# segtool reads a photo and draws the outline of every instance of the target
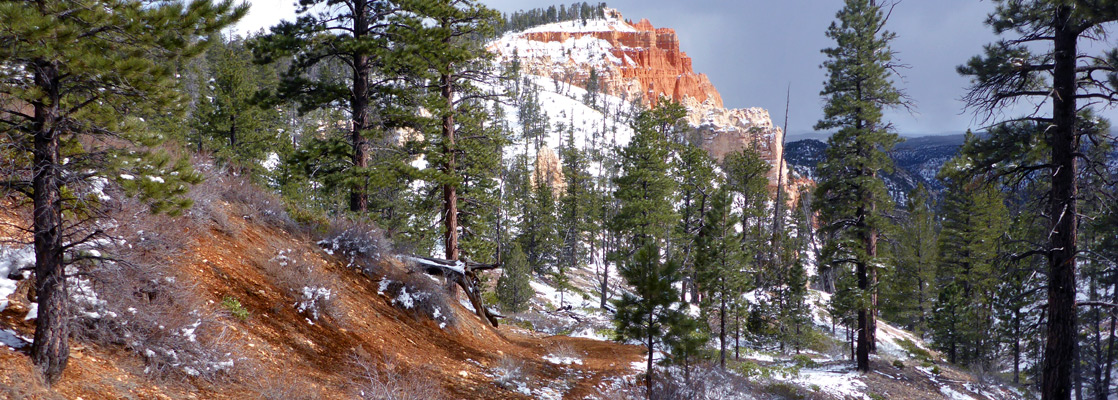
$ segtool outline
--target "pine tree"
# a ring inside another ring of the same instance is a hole
[[[997,265],[999,246],[1004,227],[1009,225],[1008,213],[1001,193],[997,188],[957,171],[959,166],[970,158],[956,157],[946,165],[940,175],[945,181],[947,188],[942,208],[943,227],[939,237],[939,253],[935,279],[942,292],[938,298],[936,308],[950,312],[936,318],[932,330],[937,346],[947,352],[949,361],[970,364],[988,360],[986,350],[993,347],[988,341],[994,322],[993,305],[999,269]]]
[[[615,180],[617,188],[614,194],[621,207],[612,222],[613,230],[625,239],[623,246],[636,250],[636,254],[618,247],[614,255],[620,274],[633,289],[633,293],[627,293],[616,303],[617,309],[614,319],[619,339],[638,339],[646,344],[648,368],[646,387],[650,392],[653,372],[652,364],[657,342],[669,343],[686,334],[687,316],[680,311],[679,295],[672,286],[682,278],[679,263],[661,260],[661,249],[667,246],[671,223],[675,218],[672,202],[675,186],[669,174],[668,156],[670,151],[667,139],[676,134],[685,112],[681,105],[662,101],[655,108],[641,113],[634,123],[635,133],[628,146],[621,151],[622,175]]]
[[[535,293],[530,284],[530,271],[525,255],[518,244],[513,243],[503,258],[502,268],[503,272],[497,282],[496,291],[499,302],[504,310],[510,312],[520,312],[526,309],[532,297]]]
[[[573,143],[573,133],[568,133],[567,145],[563,150],[563,174],[566,184],[566,188],[560,200],[559,208],[558,231],[561,244],[559,250],[558,269],[557,283],[561,289],[567,284],[567,271],[577,268],[584,262],[589,253],[586,244],[588,237],[592,202],[591,193],[591,177],[587,168],[587,161],[584,155]]]
[[[268,64],[290,56],[290,66],[281,78],[279,89],[266,97],[274,99],[293,99],[299,102],[301,111],[336,107],[348,110],[350,165],[341,172],[350,193],[349,211],[364,212],[368,209],[370,179],[378,174],[370,168],[370,139],[384,141],[384,124],[391,105],[412,103],[400,100],[395,92],[397,79],[382,80],[377,76],[398,77],[399,45],[395,44],[402,34],[401,28],[419,24],[405,20],[410,16],[399,12],[400,6],[394,2],[379,0],[357,0],[340,2],[333,0],[301,0],[296,10],[302,16],[294,21],[284,21],[270,29],[271,33],[257,38],[251,45],[257,62]],[[318,68],[341,67],[344,76],[317,75],[312,74]],[[374,108],[373,103],[384,106]]]
[[[199,152],[205,148],[212,150],[218,159],[233,164],[259,178],[264,174],[261,164],[270,152],[283,152],[289,142],[280,130],[281,116],[276,107],[270,107],[252,99],[259,89],[274,90],[278,79],[270,67],[253,65],[252,58],[242,39],[228,40],[222,37],[210,38],[216,44],[207,50],[206,57],[209,61],[209,73],[200,76],[204,80],[198,106],[193,115],[192,124],[196,133],[192,138]]]
[[[829,75],[821,95],[825,97],[824,118],[815,126],[817,130],[838,129],[829,139],[826,157],[819,167],[820,181],[815,196],[825,230],[837,234],[833,246],[849,258],[825,260],[824,264],[852,263],[857,276],[858,294],[858,331],[857,364],[859,370],[869,371],[869,354],[875,350],[877,265],[882,264],[878,252],[878,237],[888,223],[883,213],[892,208],[890,199],[878,174],[891,171],[891,161],[885,153],[898,141],[897,135],[890,132],[890,125],[882,121],[882,109],[903,105],[903,95],[892,85],[893,52],[888,45],[896,35],[883,29],[886,22],[885,10],[874,0],[847,0],[828,29],[827,36],[836,41],[836,47],[822,50],[827,57],[823,65]]]
[[[743,274],[742,258],[735,229],[736,220],[732,208],[732,196],[724,185],[712,194],[709,210],[704,217],[704,221],[695,240],[695,267],[698,278],[696,284],[702,287],[704,295],[701,306],[706,315],[717,313],[717,330],[719,342],[719,365],[725,368],[727,335],[729,327],[729,311],[740,298],[744,288],[746,278]]]
[[[154,160],[137,151],[138,146],[157,143],[160,138],[141,117],[167,114],[179,100],[172,66],[200,53],[207,43],[206,38],[243,16],[248,6],[234,6],[232,2],[153,3],[125,0],[85,8],[68,1],[0,2],[0,17],[5,27],[0,33],[0,58],[5,66],[0,78],[5,83],[5,100],[0,106],[6,123],[0,125],[2,148],[16,150],[16,160],[25,160],[30,173],[18,173],[5,178],[3,189],[14,189],[29,196],[34,206],[32,226],[35,254],[35,275],[39,310],[30,359],[49,385],[58,381],[69,358],[68,295],[65,270],[68,264],[81,262],[81,257],[67,257],[67,251],[90,237],[88,232],[75,231],[91,206],[73,194],[89,188],[95,175],[124,180],[142,173],[148,182],[132,182],[133,188],[156,203],[152,210],[171,210],[189,203],[180,199],[186,184],[198,176],[180,167],[180,173],[163,175],[170,166],[186,167],[161,156]],[[105,144],[110,136],[121,148]]]
[[[1003,157],[991,157],[975,161],[975,167],[996,170],[1019,177],[1025,175],[1044,176],[1049,183],[1045,211],[1050,222],[1047,244],[1037,250],[1047,258],[1047,331],[1040,396],[1044,400],[1066,400],[1071,398],[1073,360],[1076,338],[1076,266],[1080,251],[1077,238],[1079,218],[1069,217],[1078,215],[1081,139],[1085,136],[1096,138],[1086,143],[1097,143],[1098,132],[1085,128],[1077,115],[1099,99],[1112,99],[1118,92],[1113,85],[1101,83],[1094,73],[1114,71],[1118,62],[1118,53],[1112,49],[1097,53],[1088,50],[1093,43],[1110,44],[1106,41],[1108,25],[1118,20],[1118,9],[1110,1],[998,0],[996,9],[986,21],[999,34],[1009,33],[1016,37],[986,46],[983,55],[974,57],[957,70],[972,79],[965,101],[988,121],[1001,116],[1001,111],[1024,100],[1040,105],[1030,114],[997,122],[1011,126],[1035,125],[1036,130],[994,130],[986,141],[1002,143],[1001,155],[1010,157],[1030,152],[1041,142],[1049,153],[1039,163],[1007,165]],[[1001,136],[1015,131],[1021,134]]]
[[[616,303],[617,310],[614,320],[618,340],[637,339],[646,345],[647,365],[646,388],[651,391],[654,353],[657,347],[669,346],[673,343],[678,343],[692,333],[687,328],[695,329],[696,325],[689,321],[689,317],[680,310],[682,305],[671,285],[681,279],[681,272],[678,264],[673,261],[663,262],[655,242],[648,242],[637,251],[632,260],[619,266],[619,273],[633,289],[632,293],[626,291]],[[670,349],[664,348],[666,353]]]
[[[404,9],[418,19],[413,26],[422,26],[406,36],[408,60],[418,62],[428,94],[423,103],[432,114],[437,131],[426,134],[426,158],[435,168],[427,174],[428,180],[440,187],[442,192],[443,245],[446,259],[458,260],[460,256],[459,238],[463,230],[482,231],[482,226],[472,227],[459,224],[463,215],[492,212],[491,201],[482,202],[481,196],[462,198],[466,193],[459,190],[472,178],[476,187],[484,186],[491,194],[495,189],[495,177],[501,160],[481,153],[501,148],[506,140],[502,132],[486,128],[488,113],[482,99],[493,94],[483,93],[476,83],[484,80],[493,55],[485,50],[480,40],[492,34],[499,14],[473,0],[404,1]]]
[[[890,321],[902,324],[919,336],[927,331],[927,318],[932,312],[931,305],[935,297],[935,277],[938,235],[935,212],[932,207],[930,194],[923,184],[919,184],[907,197],[906,216],[901,225],[895,247],[895,265],[882,284],[883,316]]]
[[[762,245],[771,238],[765,232],[766,203],[769,199],[768,184],[768,173],[771,167],[754,148],[745,148],[740,151],[729,154],[723,159],[723,169],[726,175],[726,184],[729,190],[736,194],[735,202],[742,231],[740,238],[740,253],[747,264],[757,273],[761,270]]]
[[[709,206],[709,198],[714,191],[715,167],[714,161],[707,151],[693,144],[688,143],[679,146],[679,157],[674,167],[680,199],[678,214],[680,219],[676,227],[674,240],[677,244],[678,250],[675,255],[680,262],[684,270],[683,292],[681,298],[686,299],[689,289],[692,304],[699,304],[699,294],[696,261],[697,256],[693,254],[696,244],[697,237],[703,224],[705,214]]]
[[[671,224],[676,218],[673,206],[675,183],[668,175],[670,150],[668,139],[678,134],[679,124],[686,112],[680,104],[661,101],[654,109],[642,112],[634,123],[635,133],[628,146],[621,150],[621,166],[623,173],[614,181],[617,188],[613,196],[620,202],[620,209],[613,221],[614,230],[620,234],[630,250],[618,258],[623,259],[636,250],[650,243],[659,246],[666,245]]]
[[[525,208],[521,233],[518,240],[526,255],[528,263],[533,271],[541,276],[551,273],[554,266],[560,243],[557,228],[556,208],[554,193],[550,183],[545,179],[538,177],[532,185],[531,197]]]

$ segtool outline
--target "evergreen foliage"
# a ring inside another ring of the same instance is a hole
[[[938,250],[938,227],[932,197],[926,187],[920,184],[907,197],[905,216],[897,230],[897,237],[894,247],[894,267],[884,276],[881,289],[883,305],[881,311],[884,318],[904,326],[920,336],[928,330],[926,317],[933,312],[932,303],[936,296],[935,290],[940,287],[934,283]]]
[[[862,371],[869,371],[869,354],[875,350],[877,266],[883,263],[878,254],[878,236],[889,226],[885,214],[893,207],[879,172],[891,172],[892,162],[886,154],[899,139],[882,119],[883,109],[904,105],[903,94],[893,87],[894,54],[889,45],[896,35],[883,29],[886,22],[885,10],[873,0],[847,0],[828,29],[827,36],[836,41],[836,46],[822,51],[828,58],[823,64],[828,76],[821,94],[825,98],[824,117],[815,125],[817,130],[838,129],[829,139],[825,159],[819,166],[820,181],[815,196],[825,232],[835,233],[820,262],[828,265],[852,264],[857,275],[858,331],[857,366]]]
[[[66,250],[98,236],[84,221],[91,218],[99,196],[76,197],[77,193],[90,193],[110,180],[135,181],[125,185],[153,203],[153,211],[173,211],[190,203],[182,197],[188,184],[198,179],[185,162],[173,163],[168,156],[141,149],[157,144],[166,137],[146,119],[175,113],[175,105],[182,102],[176,87],[174,66],[202,53],[208,43],[207,38],[244,15],[248,6],[234,6],[233,1],[180,3],[119,0],[106,6],[78,7],[71,1],[0,2],[0,21],[4,21],[0,37],[0,81],[5,82],[0,112],[5,118],[0,127],[0,145],[16,157],[22,169],[6,176],[3,188],[25,193],[33,204],[33,227],[38,314],[31,360],[48,385],[58,381],[69,358],[69,297],[65,275],[67,264],[79,262],[81,257],[67,257]]]
[[[504,257],[502,265],[503,272],[497,283],[496,294],[503,309],[509,312],[520,312],[526,310],[532,297],[536,293],[530,284],[530,270],[526,257],[518,244],[513,243]]]
[[[281,129],[281,115],[276,107],[269,107],[253,99],[258,90],[274,90],[279,80],[273,68],[252,64],[252,56],[242,39],[210,38],[214,45],[207,49],[205,60],[209,70],[200,73],[200,97],[191,121],[195,134],[186,139],[199,151],[212,151],[218,159],[235,165],[256,177],[262,177],[265,173],[262,164],[270,153],[286,154],[290,141]]]
[[[719,365],[725,367],[727,348],[727,337],[732,317],[729,313],[740,300],[742,294],[748,285],[744,274],[743,259],[738,242],[739,233],[735,229],[736,219],[732,207],[732,196],[727,187],[723,186],[711,194],[711,202],[695,241],[695,268],[697,272],[697,285],[703,288],[704,296],[701,303],[701,308],[708,319],[715,318],[714,326],[719,340]]]
[[[519,241],[527,256],[528,263],[533,271],[542,276],[551,273],[557,257],[560,244],[560,239],[557,226],[555,195],[549,182],[541,177],[537,177],[532,187],[531,196],[525,208]]]
[[[514,12],[505,15],[495,34],[499,35],[508,32],[525,30],[536,26],[553,23],[578,20],[585,24],[586,20],[605,18],[606,3],[602,2],[594,5],[584,2],[576,2],[569,6],[561,5],[557,8],[553,5],[546,8],[538,8]]]
[[[567,272],[583,265],[589,254],[586,244],[591,223],[592,185],[586,158],[581,150],[574,146],[573,134],[568,133],[567,145],[563,150],[563,174],[565,178],[566,187],[559,204],[558,232],[560,243],[556,281],[559,288],[564,290],[568,285]]]
[[[635,255],[618,247],[614,258],[618,261],[618,272],[633,289],[632,293],[627,292],[616,302],[617,312],[614,318],[618,339],[639,339],[646,345],[649,376],[646,380],[646,388],[651,389],[653,356],[657,345],[678,345],[688,350],[693,343],[686,339],[696,326],[682,310],[684,306],[672,285],[682,280],[681,266],[671,257],[661,257],[661,248],[667,247],[672,221],[676,218],[673,206],[675,182],[668,176],[670,147],[668,139],[676,136],[685,111],[679,104],[662,101],[656,107],[641,114],[634,123],[635,133],[628,146],[621,151],[622,175],[615,179],[616,189],[614,195],[620,204],[620,210],[613,219],[613,230],[621,235],[626,244],[622,245],[637,250]]]
[[[1100,100],[1109,104],[1118,92],[1112,73],[1118,69],[1118,51],[1106,40],[1108,27],[1118,20],[1118,7],[1109,1],[998,0],[996,8],[986,21],[995,32],[1012,36],[984,47],[983,55],[975,56],[956,70],[971,81],[964,100],[987,121],[1003,126],[992,130],[987,143],[1004,142],[1003,151],[989,152],[990,157],[974,162],[975,169],[996,171],[1022,179],[1043,179],[1049,181],[1042,207],[1050,225],[1043,244],[1032,250],[1047,260],[1046,340],[1040,384],[1043,400],[1066,400],[1072,397],[1078,326],[1076,269],[1080,255],[1079,234],[1079,216],[1081,159],[1086,147],[1097,145],[1107,133],[1092,128],[1092,119],[1081,116]],[[1009,158],[1030,153],[1030,144],[1043,144],[1048,151],[1038,163],[1008,164]],[[1001,120],[1001,111],[1023,100],[1037,105],[1030,113]],[[1096,77],[1096,71],[1111,75],[1105,80]],[[1090,49],[1096,43],[1105,46],[1100,52]]]
[[[683,267],[685,276],[683,283],[682,298],[686,299],[690,295],[690,303],[699,304],[698,274],[696,264],[697,255],[693,254],[697,245],[697,238],[704,223],[704,217],[709,207],[710,197],[714,191],[716,174],[714,161],[707,151],[694,144],[684,143],[678,147],[679,156],[673,169],[676,178],[680,201],[677,212],[680,219],[673,234],[673,240],[678,248],[675,255]]]
[[[989,351],[996,347],[990,340],[995,339],[988,334],[994,326],[993,303],[1000,269],[997,263],[1002,234],[1010,219],[1002,195],[999,189],[976,179],[956,174],[957,166],[965,160],[957,157],[946,166],[941,174],[947,186],[942,211],[943,226],[939,236],[939,254],[936,271],[936,282],[941,291],[936,302],[931,326],[936,345],[948,356],[949,361],[970,364],[990,361]]]

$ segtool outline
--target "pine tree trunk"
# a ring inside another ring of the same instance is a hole
[[[48,385],[58,381],[68,362],[69,357],[67,312],[68,294],[64,270],[61,201],[59,126],[60,83],[56,66],[44,61],[35,64],[35,84],[47,97],[49,102],[34,102],[33,177],[33,221],[36,285],[38,312],[31,356],[33,363]]]
[[[726,360],[726,331],[725,327],[726,321],[726,299],[725,301],[726,290],[723,284],[722,293],[720,296],[719,321],[720,358],[720,367],[724,369]]]
[[[234,115],[230,115],[229,143],[230,149],[235,149],[237,144],[236,135],[236,129],[237,131],[236,123],[236,119]]]
[[[873,337],[870,331],[873,327],[872,318],[872,308],[861,301],[857,311],[857,331],[856,364],[858,370],[865,372],[870,371],[869,360],[869,355],[871,351]],[[869,267],[866,261],[860,261],[855,264],[857,284],[861,294],[864,296],[870,289],[870,280]],[[868,259],[872,261],[876,251],[874,237],[869,231],[864,239]],[[857,214],[860,228],[865,229],[867,214],[865,208],[859,207]]]
[[[1112,370],[1114,358],[1114,339],[1116,327],[1116,323],[1118,319],[1113,310],[1111,310],[1110,316],[1109,335],[1107,341],[1106,352],[1105,371],[1103,378],[1102,391],[1097,394],[1098,400],[1106,400],[1109,394]],[[1112,291],[1113,301],[1118,303],[1118,280],[1115,280]]]
[[[449,110],[445,110],[442,119],[443,149],[446,159],[443,173],[450,175],[456,174],[456,157],[454,115],[452,110],[453,104],[453,96],[452,77],[447,74],[441,74],[440,79],[441,94]],[[444,209],[445,233],[444,240],[447,260],[459,260],[458,227],[458,210],[457,187],[452,183],[445,183],[443,187],[444,197]]]
[[[1014,368],[1013,384],[1020,384],[1020,365],[1021,351],[1020,347],[1021,327],[1020,329],[1021,318],[1019,309],[1014,309],[1014,341],[1013,346]]]
[[[1053,126],[1048,130],[1051,149],[1051,162],[1055,169],[1051,179],[1050,207],[1048,211],[1052,219],[1048,256],[1049,272],[1047,312],[1048,316],[1047,333],[1041,382],[1041,400],[1069,400],[1071,396],[1073,355],[1075,348],[1076,309],[1075,304],[1076,291],[1075,276],[1077,245],[1077,168],[1075,156],[1078,146],[1075,126],[1076,112],[1076,65],[1078,32],[1067,26],[1072,11],[1071,6],[1057,6],[1053,20],[1057,21],[1053,35]]]
[[[654,356],[654,335],[652,334],[653,330],[653,316],[654,312],[653,308],[649,307],[648,314],[648,330],[647,343],[648,351],[646,371],[646,392],[648,396],[648,399],[651,399],[652,393],[653,360]]]
[[[353,156],[352,160],[353,168],[364,169],[368,167],[368,141],[364,135],[369,127],[369,79],[371,71],[369,56],[358,49],[352,56],[353,68],[353,91],[350,103],[352,119],[351,143],[353,147]],[[368,35],[368,29],[366,3],[358,0],[354,5],[353,35],[355,40],[359,40]],[[363,213],[368,209],[367,184],[356,184],[351,188],[350,199],[350,211]]]

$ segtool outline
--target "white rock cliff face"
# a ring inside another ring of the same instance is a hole
[[[598,86],[602,92],[633,103],[639,99],[645,105],[651,104],[650,99],[663,96],[679,102],[688,109],[688,123],[701,135],[703,147],[718,161],[726,155],[746,147],[756,148],[771,165],[777,165],[783,152],[783,131],[774,125],[767,110],[759,108],[728,109],[723,106],[721,96],[705,74],[694,73],[690,57],[680,50],[678,38],[674,30],[666,28],[655,28],[646,19],[634,24],[625,20],[618,11],[607,9],[607,19],[583,22],[575,21],[543,25],[521,32],[508,33],[488,46],[503,63],[519,59],[522,73],[546,77],[567,84],[586,88],[592,69],[599,78]],[[770,180],[775,186],[778,169],[774,167],[770,174]],[[779,171],[788,172],[784,164]]]

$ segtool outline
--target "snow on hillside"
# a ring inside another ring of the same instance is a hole
[[[627,32],[638,32],[635,28],[622,20],[618,18],[597,18],[593,19],[589,19],[584,22],[580,20],[576,20],[540,25],[523,31],[518,33],[557,32],[583,33],[588,32],[606,32],[610,31]]]
[[[590,36],[574,35],[563,41],[542,41],[526,39],[526,36],[532,34],[558,34],[569,33],[573,34],[599,32],[637,32],[636,29],[621,19],[613,18],[609,19],[591,19],[584,22],[577,20],[541,25],[523,31],[506,33],[500,38],[490,43],[489,48],[498,54],[500,61],[507,62],[519,58],[549,59],[557,72],[562,72],[564,63],[572,62],[578,65],[590,66],[605,69],[609,67],[634,64],[633,60],[623,60],[614,54],[615,46],[608,41]]]
[[[598,93],[598,108],[591,107],[582,100],[587,93],[585,89],[559,82],[547,77],[535,76],[526,76],[526,80],[539,89],[538,101],[543,112],[547,117],[551,129],[546,130],[548,135],[544,140],[544,144],[553,149],[558,149],[565,144],[568,129],[572,129],[576,147],[583,149],[602,149],[611,143],[622,147],[628,144],[633,132],[628,120],[611,117],[601,110],[630,110],[633,106],[622,98]],[[524,131],[517,120],[518,108],[516,104],[502,103],[506,123],[517,136],[522,135]],[[509,150],[517,154],[523,154],[522,146],[511,146]]]

